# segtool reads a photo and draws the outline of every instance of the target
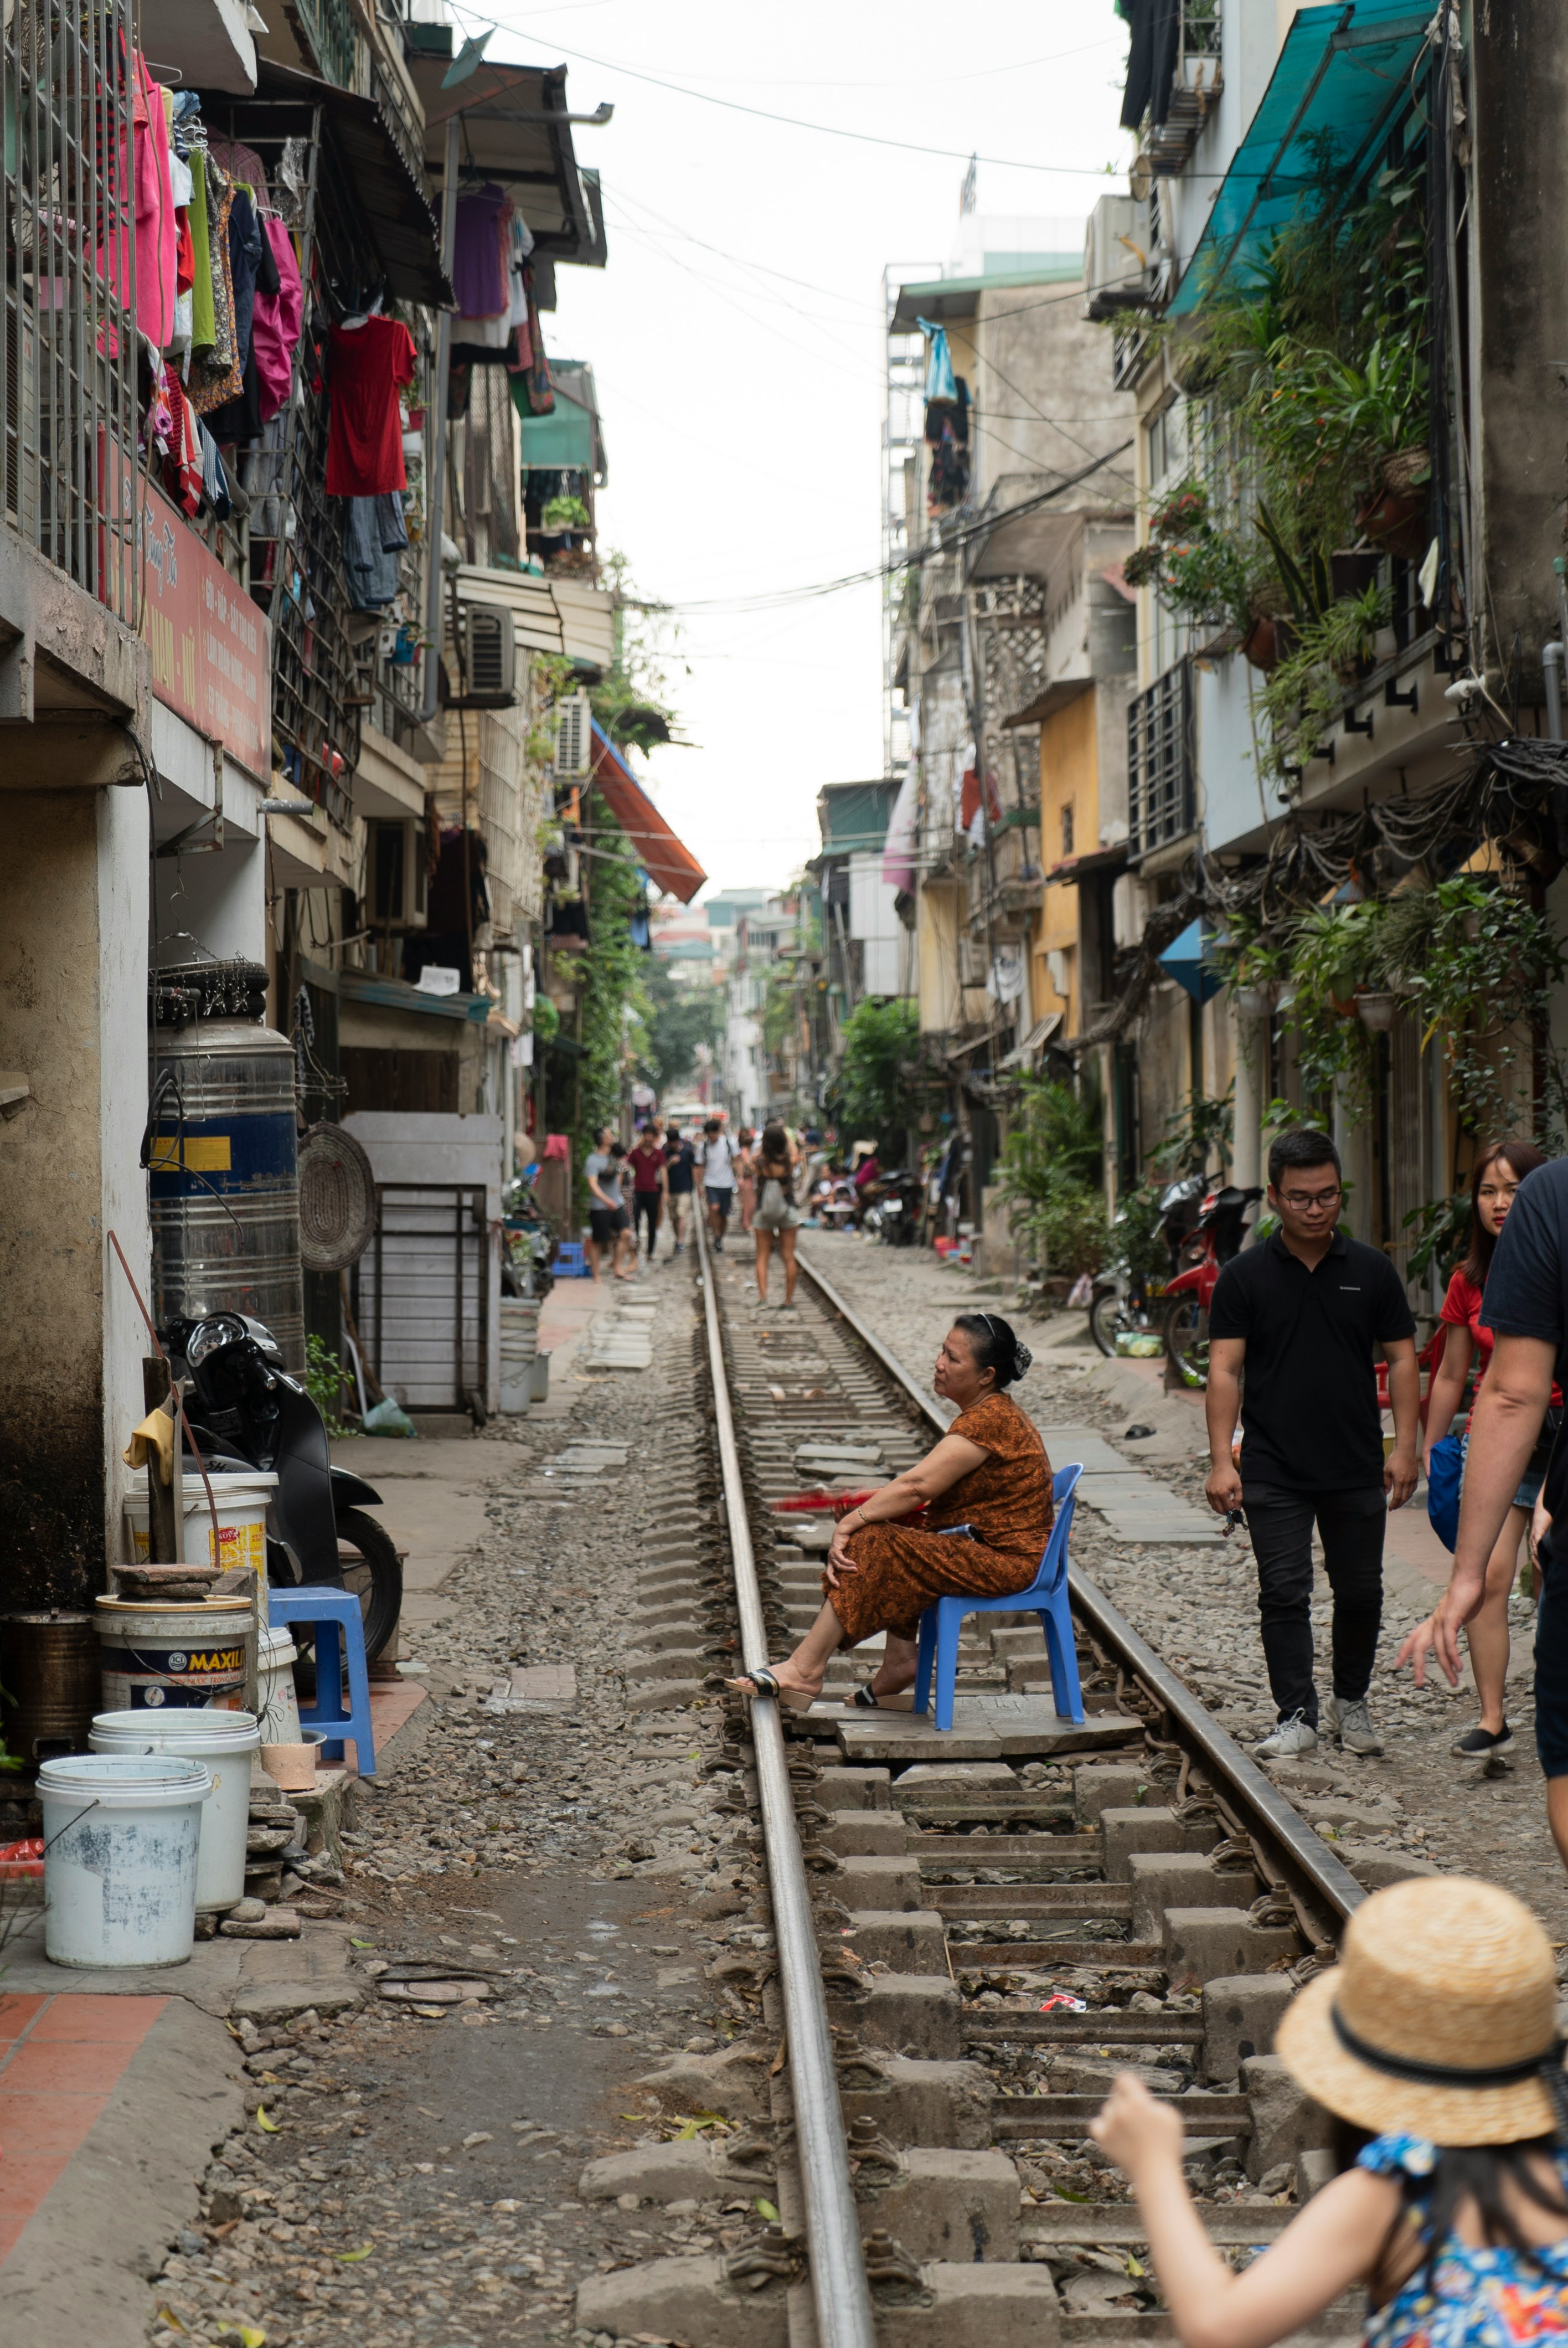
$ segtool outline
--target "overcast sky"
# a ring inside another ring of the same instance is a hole
[[[490,57],[566,65],[572,113],[613,101],[613,123],[575,131],[579,157],[604,177],[609,268],[562,268],[548,348],[593,364],[604,417],[610,478],[599,504],[600,547],[624,550],[641,594],[682,608],[668,689],[692,748],[661,748],[643,769],[660,806],[719,886],[779,885],[818,844],[814,799],[822,784],[882,772],[879,594],[872,584],[750,612],[736,603],[870,569],[879,561],[884,266],[945,262],[956,249],[965,160],[979,150],[979,211],[1081,221],[1099,195],[1123,187],[1127,141],[1116,126],[1127,36],[1109,0],[989,0],[968,9],[936,0],[801,0],[785,11],[699,0],[569,0],[542,8],[484,0],[476,15],[453,1],[466,30],[500,19]],[[746,107],[952,153],[907,152],[758,118]]]

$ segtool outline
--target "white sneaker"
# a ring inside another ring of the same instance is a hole
[[[1280,1722],[1274,1732],[1254,1747],[1254,1757],[1267,1760],[1299,1757],[1315,1750],[1317,1743],[1317,1733],[1299,1710]]]
[[[1384,1750],[1383,1742],[1370,1721],[1368,1702],[1364,1698],[1355,1702],[1345,1702],[1331,1696],[1325,1706],[1324,1724],[1327,1734],[1337,1736],[1344,1750],[1361,1756],[1380,1755]]]

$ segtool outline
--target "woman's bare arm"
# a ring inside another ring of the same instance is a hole
[[[982,1464],[990,1454],[967,1439],[951,1434],[943,1437],[923,1458],[856,1505],[836,1526],[828,1554],[827,1568],[830,1582],[836,1571],[856,1571],[847,1550],[847,1538],[863,1525],[907,1516],[945,1492]]]
[[[1317,2194],[1269,2250],[1238,2276],[1211,2245],[1189,2195],[1181,2167],[1184,2132],[1180,2114],[1131,2075],[1122,2073],[1090,2133],[1131,2179],[1144,2223],[1157,2278],[1184,2348],[1266,2348],[1300,2330],[1351,2285],[1370,2276],[1399,2214],[1401,2194],[1396,2181],[1358,2168],[1343,2174]]]
[[[1444,1348],[1430,1388],[1423,1463],[1429,1471],[1432,1445],[1449,1433],[1451,1421],[1460,1406],[1474,1344],[1470,1328],[1446,1323]]]

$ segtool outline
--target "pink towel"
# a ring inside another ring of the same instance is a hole
[[[267,216],[262,224],[276,263],[281,287],[278,295],[255,294],[252,324],[252,348],[258,378],[260,416],[264,423],[279,412],[288,397],[293,357],[302,322],[302,286],[292,240],[282,220]]]

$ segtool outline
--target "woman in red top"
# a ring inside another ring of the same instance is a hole
[[[1542,1152],[1527,1140],[1512,1139],[1497,1144],[1479,1159],[1472,1176],[1468,1253],[1451,1277],[1440,1320],[1446,1329],[1444,1349],[1430,1388],[1425,1441],[1425,1463],[1429,1474],[1432,1446],[1448,1433],[1461,1404],[1471,1360],[1478,1356],[1477,1388],[1484,1376],[1494,1347],[1491,1331],[1481,1323],[1485,1281],[1501,1229],[1524,1177],[1547,1161]],[[1532,1457],[1489,1560],[1483,1607],[1468,1627],[1469,1652],[1481,1704],[1481,1722],[1456,1737],[1450,1749],[1463,1758],[1481,1758],[1506,1750],[1513,1740],[1504,1715],[1504,1689],[1510,1653],[1507,1611],[1522,1544],[1542,1479],[1550,1441],[1545,1439],[1539,1458]],[[1430,1627],[1423,1623],[1401,1649],[1401,1663]],[[1552,1404],[1561,1406],[1561,1395],[1554,1386]],[[1423,1663],[1429,1637],[1417,1651]]]

